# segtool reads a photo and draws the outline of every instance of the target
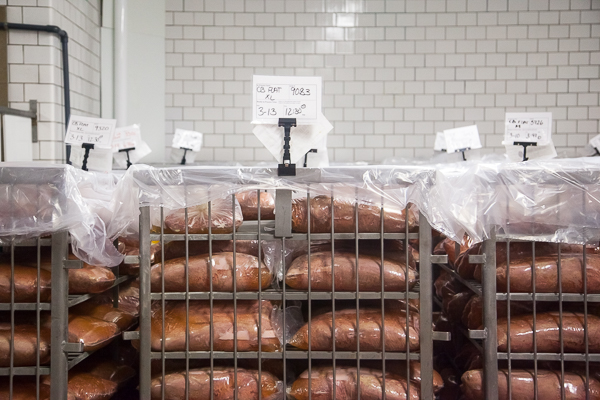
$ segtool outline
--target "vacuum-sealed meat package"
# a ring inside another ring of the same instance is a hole
[[[509,374],[507,370],[498,370],[498,400],[509,400],[508,385],[509,378],[511,383],[512,399],[526,400],[545,399],[561,399],[561,372],[557,371],[537,369],[537,376],[533,370],[526,370],[512,369]],[[586,376],[572,372],[565,372],[563,386],[566,400],[600,400],[600,384],[595,378],[590,378],[588,397],[586,395]],[[463,374],[461,388],[466,400],[485,400],[483,388],[483,370],[470,370]],[[537,398],[534,389],[535,382],[537,382]]]
[[[276,316],[277,307],[267,301],[241,301],[237,301],[237,351],[258,351],[258,334],[259,306],[261,311],[261,327],[262,351],[272,352],[281,350],[281,344],[276,331],[278,327]],[[211,350],[210,313],[210,303],[206,301],[190,301],[189,312],[189,350],[194,351],[207,351]],[[234,311],[233,302],[227,301],[214,301],[213,308],[213,323],[212,327],[213,341],[213,347],[215,351],[234,351]],[[186,351],[186,304],[182,301],[169,301],[165,306],[165,351]],[[155,303],[152,312],[151,343],[153,351],[161,351],[163,325],[162,316],[163,311],[159,303]]]
[[[118,308],[114,308],[111,304],[99,304],[92,300],[79,304],[71,309],[72,313],[74,314],[92,317],[107,322],[116,324],[120,331],[128,330],[136,321],[138,319],[133,315],[125,311]]]
[[[11,270],[10,261],[6,264],[0,264],[0,302],[8,304],[11,300],[11,296],[12,282],[14,282],[14,301],[23,303],[36,302],[38,291],[38,269],[26,266],[15,265],[14,270],[14,275],[11,282]],[[39,282],[40,302],[46,302],[50,301],[51,293],[51,275],[49,271],[41,270],[39,272],[40,277]]]
[[[411,289],[417,282],[417,273],[412,266],[407,267],[403,261],[384,259],[383,271],[384,275],[385,291],[401,291],[406,289],[406,284]],[[329,250],[321,252],[311,253],[310,261],[311,275],[311,290],[320,291],[330,291],[332,287],[332,254]],[[336,252],[334,268],[335,280],[335,291],[356,291],[356,253],[342,252]],[[359,255],[358,268],[359,290],[364,291],[381,291],[381,257],[363,255]],[[286,284],[295,289],[308,289],[308,255],[302,255],[293,261],[286,275]]]
[[[69,318],[68,332],[69,342],[79,342],[84,344],[84,351],[91,351],[99,349],[105,346],[109,343],[121,332],[115,323],[103,321],[93,317],[71,314]]]
[[[310,227],[311,233],[326,233],[331,232],[332,226],[331,197],[325,196],[317,196],[310,199]],[[333,198],[334,229],[336,233],[355,233],[355,199]],[[358,232],[363,233],[381,233],[381,208],[374,204],[358,201]],[[401,233],[406,231],[407,213],[405,209],[385,206],[383,216],[384,233]],[[292,201],[292,228],[294,232],[307,233],[308,227],[307,198],[299,198]],[[408,216],[409,229],[415,226],[417,219],[410,210]]]
[[[233,282],[234,256],[235,260],[236,286],[238,291],[254,291],[259,289],[259,267],[260,271],[261,287],[266,288],[271,284],[273,277],[272,272],[256,256],[240,253],[225,252],[212,255],[212,263],[208,254],[197,256],[188,257],[188,283],[190,291],[209,291],[212,279],[212,290],[219,292],[232,292],[234,287]],[[164,292],[186,291],[186,257],[165,261],[164,268]],[[151,267],[151,285],[153,293],[163,291],[162,283],[163,273],[163,265],[159,263]],[[208,274],[213,273],[211,278]]]
[[[164,243],[164,257],[165,261],[177,258],[185,257],[186,253],[186,241],[172,241]],[[236,240],[235,252],[252,255],[258,258],[259,248],[259,244],[257,240]],[[188,256],[196,256],[211,253],[209,241],[188,241],[187,246],[187,250]],[[212,253],[215,254],[225,252],[234,252],[233,240],[212,240]],[[154,256],[154,260],[152,264],[156,262],[162,262],[162,250],[160,244],[158,244],[159,249]]]
[[[382,351],[381,325],[382,315],[381,309],[361,308],[359,312],[359,332],[357,336],[356,331],[357,314],[355,309],[346,309],[335,312],[335,348],[339,351],[357,351],[356,336],[360,337],[360,351]],[[406,351],[407,332],[407,322],[406,313],[398,308],[386,308],[384,320],[385,330],[385,351]],[[318,351],[329,351],[333,350],[332,339],[333,312],[328,312],[312,318],[310,330],[311,334],[311,349]],[[417,351],[419,347],[419,318],[417,313],[410,313],[408,320],[408,338],[410,351]],[[308,340],[309,328],[307,323],[291,338],[290,344],[304,350],[308,350],[309,346]]]
[[[185,371],[168,373],[164,376],[165,394],[164,400],[185,400],[186,377],[188,381],[189,399],[210,399],[210,390],[211,372],[209,368],[191,369],[188,377]],[[260,390],[259,386],[259,376],[258,371],[237,368],[237,398],[241,400],[270,400],[283,399],[283,383],[277,380],[275,376],[268,372],[263,370],[260,377]],[[214,400],[230,400],[234,398],[235,387],[234,368],[228,367],[215,367],[212,375]],[[162,399],[162,376],[151,380],[151,398],[157,400]]]
[[[256,190],[247,191],[236,194],[236,198],[240,205],[244,220],[258,220],[258,195]],[[261,191],[260,196],[260,210],[261,220],[274,220],[275,205],[275,201],[272,195],[267,192]]]
[[[44,327],[40,327],[40,338],[38,343],[37,334],[37,327],[32,324],[15,324],[14,331],[14,355],[13,366],[17,367],[28,366],[35,366],[37,362],[37,352],[39,348],[39,355],[40,365],[46,365],[50,360],[50,343],[51,339],[50,330]],[[11,332],[11,327],[10,323],[0,323],[0,367],[10,367]]]
[[[233,205],[231,195],[227,197],[213,200],[211,203],[209,218],[209,208],[208,203],[188,207],[187,216],[188,234],[207,234],[210,226],[212,234],[224,234],[231,233],[241,225],[243,221],[242,211],[237,199]],[[186,231],[185,212],[185,208],[165,212],[164,221],[164,233],[184,234]],[[160,221],[154,225],[153,231],[160,232]],[[234,216],[234,207],[235,209],[235,219]]]

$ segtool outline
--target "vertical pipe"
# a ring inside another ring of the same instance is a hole
[[[142,207],[139,222],[139,230],[140,238],[139,243],[140,255],[139,266],[139,291],[140,295],[139,312],[140,338],[140,379],[139,391],[141,399],[150,399],[151,379],[151,308],[150,261],[150,211],[149,207]]]
[[[432,301],[433,297],[432,288],[432,281],[433,277],[431,260],[432,246],[432,234],[430,225],[424,215],[420,212],[419,217],[419,264],[420,286],[420,312],[419,310],[421,328],[419,333],[420,337],[421,390],[421,398],[426,399],[431,399],[434,397],[433,392],[433,330],[431,329],[432,323]],[[408,276],[408,267],[406,275]]]
[[[127,43],[126,17],[126,0],[115,0],[114,9],[114,49],[115,53],[114,58],[114,96],[115,118],[117,121],[117,126],[125,126],[127,123]]]
[[[487,336],[484,342],[484,380],[485,378],[484,392],[486,400],[498,400],[498,386],[497,323],[496,294],[496,228],[492,229],[490,239],[484,241],[483,248],[483,252],[485,255],[485,262],[483,266],[483,321]]]
[[[51,252],[52,264],[51,285],[52,283],[51,302],[51,357],[52,375],[51,398],[58,400],[67,399],[68,371],[68,362],[66,353],[63,350],[63,344],[67,342],[68,336],[68,273],[63,264],[67,254],[68,234],[64,231],[52,235],[52,247]]]

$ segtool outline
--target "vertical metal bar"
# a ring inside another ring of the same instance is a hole
[[[284,328],[283,331],[282,356],[283,362],[283,381],[285,386],[287,380],[287,356],[286,345],[287,341],[286,338],[286,329]],[[282,286],[282,300],[283,322],[283,328],[286,327],[286,291],[286,287],[285,282]],[[286,241],[285,237],[281,238],[282,242],[282,248],[281,246],[282,255],[282,265],[283,271],[286,271],[285,252],[286,245]]]
[[[332,279],[331,284],[331,293],[332,315],[332,361],[333,381],[332,385],[333,393],[333,399],[336,399],[336,388],[337,384],[336,373],[336,352],[335,329],[335,254],[335,228],[334,195],[333,186],[331,189],[331,265],[331,275]],[[358,268],[357,264],[356,268]]]
[[[11,242],[10,251],[10,256],[11,276],[10,283],[11,287],[10,292],[10,323],[11,335],[10,339],[9,362],[9,399],[13,399],[13,390],[14,368],[14,356],[15,336],[14,338],[15,330],[15,293],[14,270],[15,266],[14,253],[14,242]]]
[[[358,224],[359,220],[358,213],[358,188],[356,188],[355,193],[354,220],[355,218],[355,261],[356,269],[355,267],[356,293],[356,327],[355,329],[356,347],[357,379],[356,377],[357,385],[357,400],[360,400],[361,395],[360,378],[360,336],[360,313],[359,306],[360,282],[358,270],[359,262],[359,233]]]
[[[209,255],[209,292],[210,322],[210,380],[209,384],[210,388],[210,399],[214,400],[214,329],[213,325],[214,317],[214,303],[213,280],[212,278],[213,274],[213,268],[212,227],[212,201],[208,201],[208,233]],[[208,198],[211,199],[210,190],[209,189]]]
[[[484,241],[483,246],[483,252],[485,255],[485,262],[483,265],[483,315],[484,319],[483,324],[487,335],[484,341],[484,380],[485,378],[484,392],[486,400],[498,400],[498,372],[497,349],[498,345],[497,336],[496,284],[496,232],[494,227],[491,231],[490,239]]]
[[[234,347],[234,400],[238,400],[238,384],[237,373],[238,369],[237,354],[238,350],[237,333],[237,275],[236,252],[236,199],[235,194],[231,194],[232,202],[232,220],[233,262],[232,272],[233,282],[233,293],[234,315],[233,331]],[[259,303],[259,308],[262,306]],[[284,328],[285,326],[285,320],[284,322]]]
[[[560,352],[561,374],[561,400],[565,400],[564,375],[565,370],[564,367],[564,356],[563,321],[563,302],[562,279],[561,256],[562,256],[561,249],[561,245],[559,242],[558,247],[557,274],[559,294],[559,332]]]
[[[381,266],[380,270],[381,288],[381,329],[382,333],[381,338],[382,350],[381,354],[382,360],[382,399],[386,399],[386,354],[385,343],[386,345],[385,336],[385,320],[384,322],[385,312],[384,308],[385,302],[385,271],[384,248],[384,220],[385,216],[384,205],[384,199],[382,195],[381,199],[380,214],[380,258]],[[409,399],[410,386],[409,379],[407,379],[407,399]],[[409,364],[409,355],[407,352],[407,371],[410,371]],[[406,240],[405,244],[408,245],[408,241]],[[407,261],[406,257],[405,261]],[[408,296],[406,296],[407,300]]]
[[[507,384],[509,400],[512,400],[512,382],[511,349],[511,308],[511,302],[510,295],[511,297],[510,280],[510,240],[507,240],[506,245],[507,257],[506,262],[507,274],[506,272],[507,280],[507,348],[508,370],[508,377]]]
[[[40,353],[41,331],[40,321],[41,295],[41,241],[39,237],[36,240],[36,246],[37,282],[36,311],[36,399],[39,400],[40,394]]]
[[[259,305],[258,310],[259,310],[258,323],[258,372],[257,393],[259,393],[258,397],[262,399],[262,274],[261,241],[261,203],[260,188],[257,191],[257,221],[258,259],[258,301]]]
[[[421,328],[419,333],[420,339],[421,393],[421,399],[434,399],[433,386],[433,342],[432,317],[432,304],[433,294],[432,287],[433,278],[431,258],[432,250],[432,236],[431,227],[424,215],[419,212],[419,253],[420,295],[420,307],[419,311]]]
[[[537,317],[536,308],[536,273],[535,250],[535,242],[532,242],[532,280],[533,314],[533,343],[534,365],[534,376],[537,377],[538,364],[537,359],[537,336],[536,321]],[[538,384],[537,379],[534,379],[534,399],[538,400]]]
[[[309,376],[308,381],[308,388],[309,400],[312,400],[312,325],[312,292],[311,269],[311,216],[310,193],[310,185],[307,189],[307,236],[308,246],[307,250],[308,258],[308,333],[309,331],[308,340],[308,372]],[[285,269],[284,274],[285,276]]]
[[[139,390],[141,399],[151,399],[151,305],[150,258],[150,208],[146,206],[140,208],[139,229],[139,253],[140,257],[139,264],[139,315],[140,337],[140,381]],[[164,244],[162,253],[164,256]]]
[[[63,343],[67,343],[68,337],[68,273],[63,264],[66,258],[68,241],[68,234],[66,231],[53,234],[51,239],[52,245],[51,251],[52,265],[51,284],[52,282],[51,301],[51,362],[52,374],[51,399],[63,400],[67,398],[68,374],[68,362],[66,353],[63,350]]]
[[[583,256],[583,283],[584,305],[584,327],[587,327],[584,330],[585,354],[585,362],[586,378],[585,382],[586,396],[586,400],[589,400],[590,396],[590,389],[589,382],[590,378],[589,363],[590,352],[589,351],[589,333],[587,328],[588,326],[588,299],[587,276],[587,261],[586,246],[584,243]]]
[[[189,237],[188,214],[188,208],[186,207],[184,211],[185,223],[185,284],[186,290],[185,296],[186,314],[185,353],[185,368],[186,372],[185,387],[185,400],[189,400],[189,380],[190,382],[189,367],[190,351],[189,346],[190,338],[189,315],[189,303],[190,299],[189,280]]]
[[[162,320],[161,327],[161,376],[162,380],[161,391],[161,399],[165,400],[165,393],[166,389],[165,378],[166,358],[165,353],[166,340],[165,313],[165,268],[164,245],[164,207],[160,206],[160,240],[162,249],[161,254],[161,316]]]

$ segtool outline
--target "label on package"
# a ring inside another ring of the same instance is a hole
[[[505,122],[505,132],[504,145],[514,145],[517,143],[535,143],[539,146],[544,146],[550,143],[552,127],[552,113],[547,112],[543,113],[506,113]]]
[[[446,151],[449,153],[482,148],[477,125],[468,126],[445,130],[443,131],[446,147]]]
[[[124,127],[115,129],[112,142],[112,152],[118,152],[123,149],[130,149],[138,147],[139,143],[141,140],[141,133],[140,129],[138,125],[131,125],[133,126]]]
[[[110,119],[93,118],[71,115],[65,138],[65,143],[75,145],[80,145],[85,143],[92,144],[96,147],[103,148],[112,148],[112,138],[115,130],[116,120]]]
[[[201,148],[202,144],[203,134],[198,132],[180,129],[176,129],[172,144],[172,148],[186,149],[191,150],[195,152],[199,152]]]
[[[298,125],[305,125],[316,124],[321,111],[322,83],[322,77],[280,76],[271,76],[253,75],[253,124],[277,124],[280,118],[296,118]]]

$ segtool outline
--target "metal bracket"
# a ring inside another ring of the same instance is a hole
[[[469,334],[469,338],[474,339],[487,339],[487,330],[485,329],[483,330],[469,330],[468,332]]]
[[[84,352],[84,344],[80,342],[74,343],[67,342],[63,342],[62,347],[63,351],[69,353],[80,353]]]
[[[469,255],[469,263],[474,264],[484,264],[486,261],[486,255],[484,254],[482,255]]]
[[[430,258],[431,262],[435,264],[447,264],[448,262],[448,256],[446,255],[431,255]]]
[[[122,337],[123,335],[123,340],[139,340],[140,338],[139,331],[124,331]]]
[[[127,255],[129,256],[125,256],[124,261],[125,264],[139,264],[140,262],[140,257],[135,255]]]
[[[63,263],[63,268],[68,269],[82,269],[83,267],[83,261],[79,260],[64,260]]]
[[[438,331],[434,331],[432,336],[433,340],[438,341],[447,341],[445,342],[451,341],[451,333],[449,332]]]

